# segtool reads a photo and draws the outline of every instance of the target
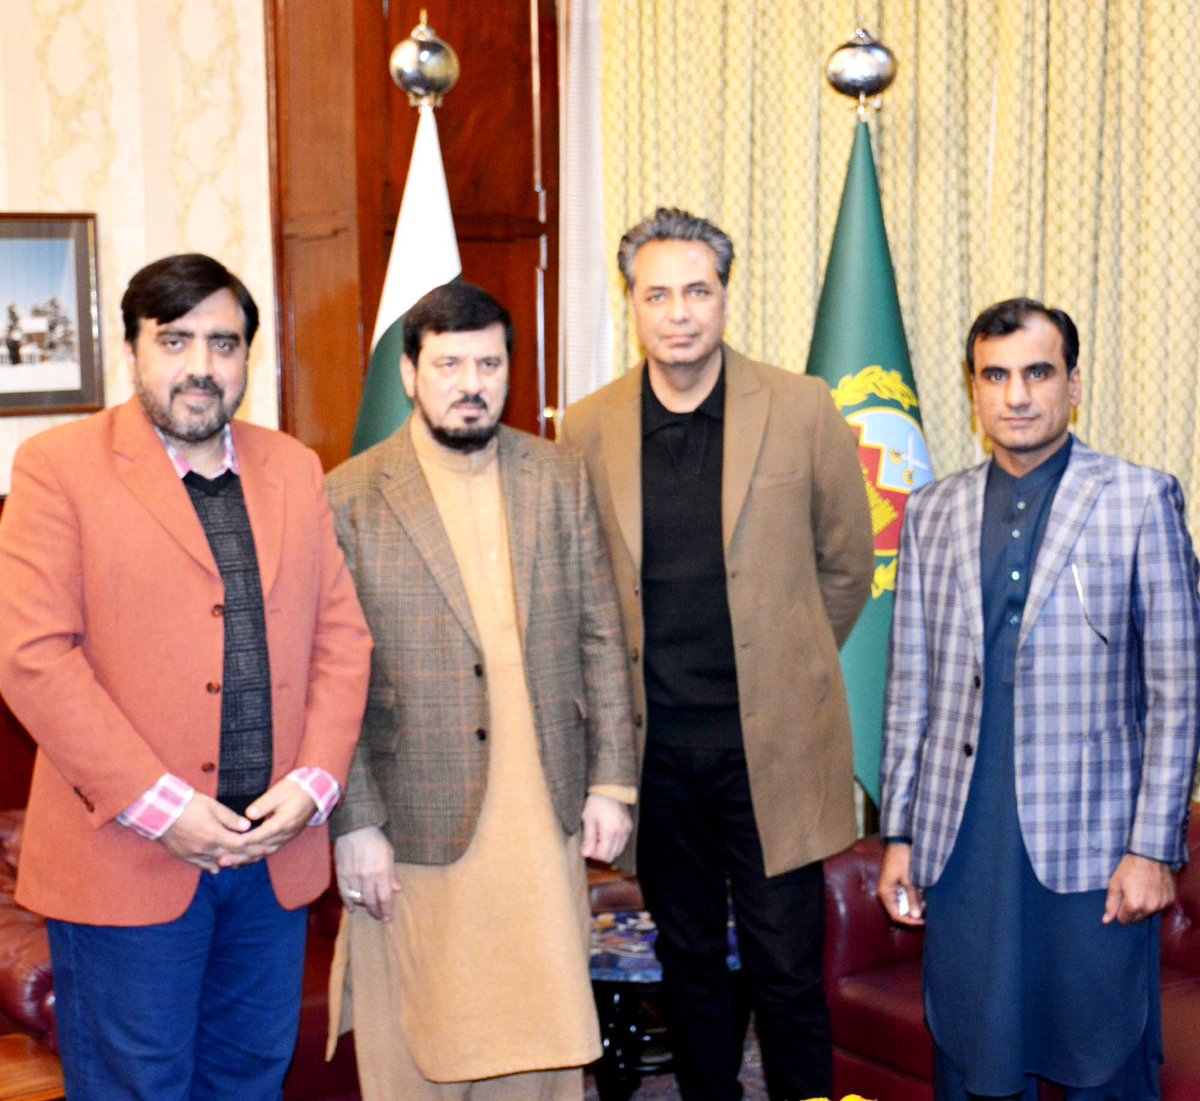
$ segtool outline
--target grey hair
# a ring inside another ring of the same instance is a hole
[[[733,243],[727,234],[710,221],[678,208],[658,207],[654,213],[628,230],[620,241],[616,258],[628,290],[633,290],[633,266],[636,255],[643,245],[653,241],[699,241],[709,246],[714,252],[718,277],[723,287],[727,286],[734,255]]]

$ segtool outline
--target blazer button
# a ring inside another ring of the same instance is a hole
[[[214,772],[216,768],[216,763],[209,761],[211,762],[204,762],[201,766],[201,771],[204,773],[210,773]]]
[[[974,748],[970,743],[963,745],[963,752],[966,757],[971,757],[974,753]]]
[[[476,663],[473,668],[474,670],[474,675],[477,677],[483,677],[483,667],[481,663]]]
[[[475,735],[478,741],[482,742],[486,740],[487,736],[487,731],[483,728],[479,728],[475,731]]]
[[[223,616],[224,612],[224,605],[220,604],[214,604],[211,609],[211,615],[215,618],[219,618]]]
[[[206,690],[209,694],[214,695],[219,693],[221,689],[221,686],[219,682],[209,682],[206,686]]]

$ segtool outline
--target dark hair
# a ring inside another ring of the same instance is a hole
[[[226,288],[235,296],[242,314],[247,347],[251,344],[258,327],[259,315],[257,305],[245,285],[218,261],[206,255],[195,253],[170,255],[143,267],[132,277],[121,301],[125,338],[131,344],[137,341],[143,319],[151,319],[160,324],[173,321],[185,315],[211,295]]]
[[[628,289],[632,290],[634,259],[642,246],[652,241],[670,240],[699,241],[709,246],[715,254],[717,274],[722,286],[727,286],[734,254],[732,241],[727,234],[710,221],[678,208],[659,207],[653,214],[629,229],[621,239],[617,255],[618,264]]]
[[[406,313],[403,332],[404,355],[416,366],[425,334],[477,331],[499,323],[503,326],[507,355],[512,360],[514,332],[511,316],[502,304],[488,292],[473,284],[462,282],[451,282],[435,288],[416,302]]]
[[[1005,300],[989,306],[978,315],[969,332],[966,343],[966,361],[969,375],[974,375],[974,348],[977,340],[1006,336],[1025,327],[1030,316],[1040,316],[1052,323],[1062,336],[1062,352],[1068,374],[1077,367],[1079,348],[1078,330],[1071,317],[1061,309],[1047,307],[1037,300],[1022,297]]]

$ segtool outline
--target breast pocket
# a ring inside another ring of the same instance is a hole
[[[1130,565],[1125,559],[1096,557],[1079,557],[1072,559],[1067,568],[1065,581],[1069,587],[1067,602],[1075,607],[1081,615],[1090,633],[1104,645],[1113,645],[1123,636],[1130,612],[1129,601],[1131,588]]]

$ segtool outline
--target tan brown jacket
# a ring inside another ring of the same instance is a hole
[[[867,598],[874,566],[872,531],[853,433],[837,411],[825,382],[750,360],[725,345],[724,467],[722,485],[723,534],[742,726],[754,807],[768,875],[775,875],[831,855],[851,843],[855,835],[851,732],[838,654]],[[640,589],[642,541],[641,458],[641,394],[644,364],[569,409],[559,441],[583,454],[590,472],[615,572],[632,667],[639,672],[644,635]],[[644,749],[645,690],[642,676],[635,676],[635,716],[640,752]]]

